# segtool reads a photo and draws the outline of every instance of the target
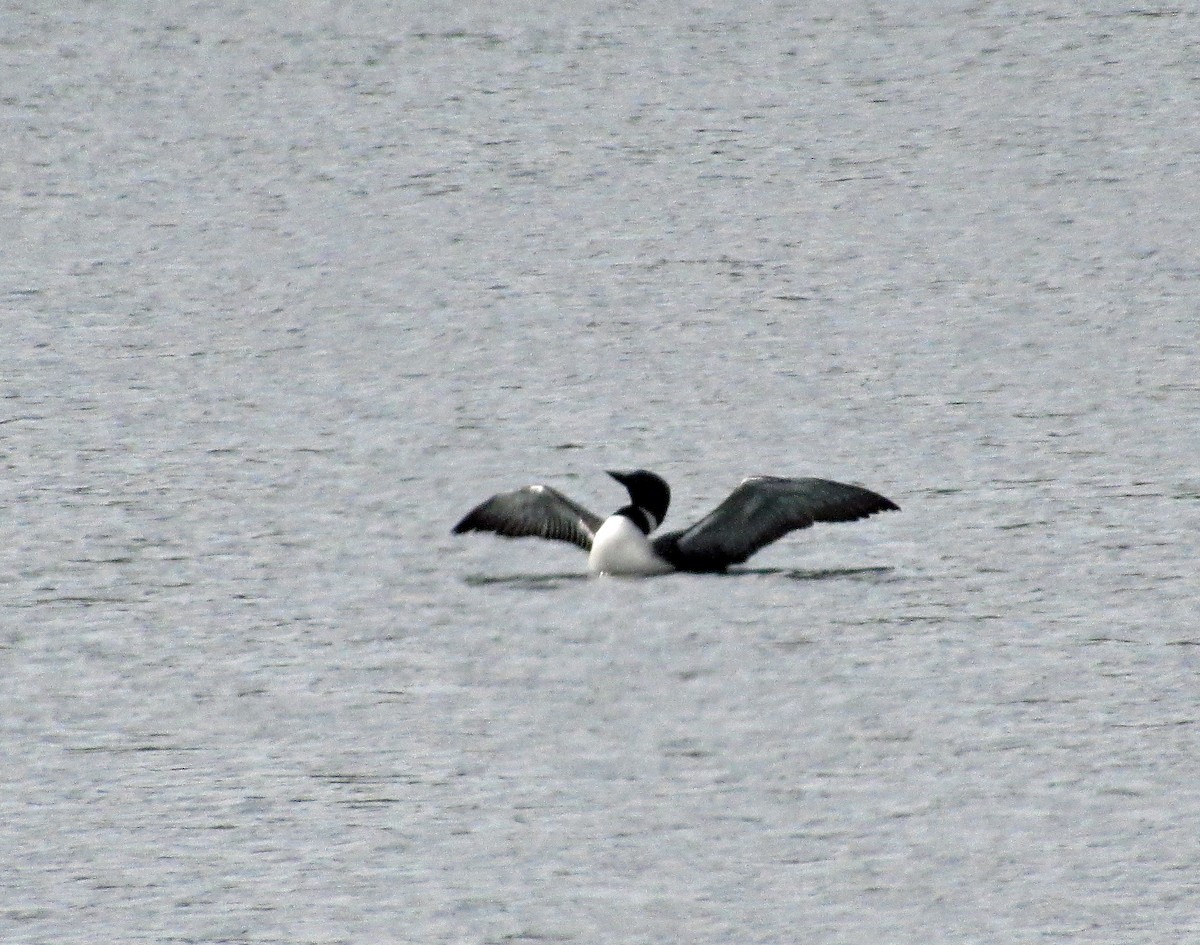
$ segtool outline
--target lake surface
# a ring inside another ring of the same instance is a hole
[[[1200,490],[1198,14],[1184,5],[742,4],[154,4],[70,2],[37,12],[10,3],[0,14],[0,468],[0,940],[7,942],[358,943],[1178,943],[1200,940]],[[605,468],[650,467],[674,485],[673,527],[704,514],[751,472],[861,481],[904,511],[796,533],[730,575],[591,581],[574,547],[449,533],[460,514],[493,492],[544,481],[603,513],[625,501]]]

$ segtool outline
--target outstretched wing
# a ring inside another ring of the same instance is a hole
[[[537,537],[573,543],[586,551],[590,551],[593,539],[602,522],[599,517],[551,487],[542,485],[532,485],[521,489],[493,496],[469,512],[453,529],[454,534],[476,531],[492,532],[506,537]]]
[[[787,478],[762,476],[747,478],[714,510],[690,528],[661,536],[654,541],[655,549],[680,569],[696,571],[723,570],[730,565],[742,563],[757,551],[792,531],[809,527],[816,522],[839,522],[856,520],[886,510],[898,510],[898,506],[890,500],[865,488],[817,478]]]

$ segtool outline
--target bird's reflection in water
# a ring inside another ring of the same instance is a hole
[[[875,567],[813,569],[777,568],[735,568],[723,573],[693,575],[682,572],[677,572],[662,577],[681,579],[695,578],[700,579],[751,577],[779,577],[800,581],[814,581],[836,579],[865,580],[877,583],[894,578],[894,568],[877,566]],[[553,590],[563,585],[594,580],[595,576],[585,572],[495,575],[466,575],[463,580],[467,585],[484,587],[498,585],[524,587],[531,590]]]

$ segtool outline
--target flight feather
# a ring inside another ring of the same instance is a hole
[[[494,495],[470,511],[453,529],[454,534],[476,531],[489,532],[508,537],[538,537],[569,542],[589,552],[593,539],[602,522],[598,516],[551,487],[543,485],[532,485],[510,492]]]

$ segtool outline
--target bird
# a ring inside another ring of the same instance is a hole
[[[731,566],[743,563],[759,550],[791,532],[821,522],[855,521],[886,510],[900,510],[892,500],[865,488],[819,478],[790,478],[763,475],[747,477],[714,510],[687,528],[650,537],[666,516],[672,492],[663,477],[642,468],[632,471],[605,471],[628,491],[630,503],[603,519],[549,485],[537,484],[494,495],[470,510],[453,528],[451,533],[488,532],[507,537],[534,537],[569,542],[588,552],[588,570],[595,575],[648,576],[677,572],[724,573]]]

